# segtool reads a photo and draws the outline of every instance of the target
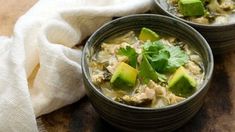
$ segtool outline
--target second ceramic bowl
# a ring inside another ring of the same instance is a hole
[[[222,53],[233,50],[235,49],[235,23],[228,24],[224,25],[205,25],[194,23],[178,17],[168,11],[168,8],[169,6],[166,1],[168,0],[154,0],[155,2],[155,9],[157,13],[161,13],[160,14],[169,16],[175,18],[188,24],[195,28],[197,30],[205,37],[212,49],[214,54]],[[235,17],[235,15],[231,16],[234,17]]]

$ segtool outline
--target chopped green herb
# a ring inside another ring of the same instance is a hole
[[[160,54],[156,54],[151,57],[148,58],[151,60],[151,64],[154,69],[159,72],[162,72],[163,68],[164,70],[165,68],[166,67],[168,63],[168,59],[170,58],[170,53],[168,51],[164,50],[160,50],[159,53]]]
[[[166,82],[167,78],[164,74],[161,74],[157,72],[156,73],[159,81],[164,82]]]
[[[123,55],[128,57],[130,66],[134,67],[135,68],[136,68],[137,60],[137,54],[135,50],[136,49],[134,49],[129,46],[124,47],[126,48],[120,48],[118,52],[119,55]]]
[[[188,55],[182,50],[179,47],[175,46],[170,46],[166,45],[161,41],[157,41],[153,42],[147,41],[143,46],[143,53],[147,58],[152,67],[158,72],[162,73],[165,72],[171,72],[175,70],[179,67],[185,64],[188,60]]]
[[[139,71],[140,69],[139,75],[141,79],[144,83],[148,83],[150,79],[151,80],[156,81],[158,80],[162,82],[165,82],[166,80],[166,79],[165,75],[163,75],[159,73],[156,72],[148,61],[147,57],[144,54],[143,57],[141,64],[140,65]]]
[[[168,61],[168,64],[165,70],[168,71],[174,71],[178,68],[183,65],[187,62],[189,58],[187,54],[177,46],[171,46],[173,47],[169,47],[168,50],[170,54],[170,57]]]
[[[143,53],[151,56],[152,55],[153,55],[159,52],[160,50],[165,48],[165,45],[160,41],[150,42],[152,41],[148,41],[144,43],[143,48]]]

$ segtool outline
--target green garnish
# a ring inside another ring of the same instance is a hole
[[[118,52],[119,55],[123,55],[128,57],[129,63],[129,65],[135,68],[136,68],[137,62],[137,54],[135,50],[136,49],[134,49],[129,46],[124,47],[126,48],[120,48]]]
[[[151,80],[156,81],[158,80],[162,82],[165,82],[166,80],[166,79],[165,75],[163,75],[159,73],[156,72],[151,65],[148,60],[146,56],[144,54],[142,60],[142,61],[139,68],[140,71],[139,74],[140,77],[144,83],[148,83],[150,79]]]
[[[147,58],[152,67],[158,72],[160,73],[171,72],[175,71],[177,68],[185,64],[188,60],[188,55],[182,50],[177,46],[170,46],[166,45],[161,41],[157,41],[153,42],[147,41],[143,46],[143,53]]]
[[[165,70],[165,71],[169,71],[170,72],[174,71],[178,68],[183,65],[187,62],[189,58],[187,54],[177,46],[172,46],[168,48],[168,50],[170,54],[170,58],[168,60],[168,64]]]
[[[148,83],[149,80],[164,82],[166,82],[166,78],[167,79],[165,75],[160,73],[174,72],[172,71],[174,71],[181,66],[185,64],[188,60],[188,55],[182,50],[179,47],[175,46],[170,46],[166,45],[163,41],[159,40],[154,42],[149,41],[145,42],[143,46],[142,57],[143,57],[138,69],[139,69],[139,76],[144,83]],[[135,68],[136,68],[137,64],[137,57],[138,55],[135,50],[129,46],[124,47],[126,48],[120,48],[118,52],[119,55],[123,55],[128,57],[129,63],[129,65]]]

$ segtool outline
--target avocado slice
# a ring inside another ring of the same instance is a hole
[[[200,16],[204,15],[204,10],[205,10],[202,0],[179,0],[178,4],[180,13],[182,13],[183,16]]]
[[[191,76],[189,74],[184,67],[181,67],[177,69],[173,76],[169,81],[168,86],[169,86],[169,90],[173,93],[178,96],[185,97],[187,97],[193,94],[196,90],[196,86],[197,84],[194,78]]]
[[[117,67],[114,72],[111,78],[110,82],[115,88],[119,88],[124,90],[134,86],[135,85],[138,72],[136,69],[127,64],[123,62],[121,62]]]
[[[160,39],[159,35],[150,29],[143,27],[141,30],[139,37],[140,40],[145,41],[149,40],[152,41],[152,42]]]

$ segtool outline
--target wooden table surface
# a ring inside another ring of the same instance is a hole
[[[205,103],[201,109],[191,121],[190,121],[177,131],[181,131],[186,132],[190,131],[201,132],[230,132],[235,131],[235,65],[235,51],[234,51],[220,55],[215,55],[215,66],[214,75],[212,80],[212,84],[206,98]],[[118,131],[100,118],[91,105],[86,96],[83,99],[73,104],[60,109],[47,115],[42,116],[37,119],[39,130],[43,132],[65,132],[69,131],[80,132],[93,132]],[[10,36],[12,33],[14,24],[20,15],[24,14],[37,0],[0,0],[0,35],[5,35]]]

